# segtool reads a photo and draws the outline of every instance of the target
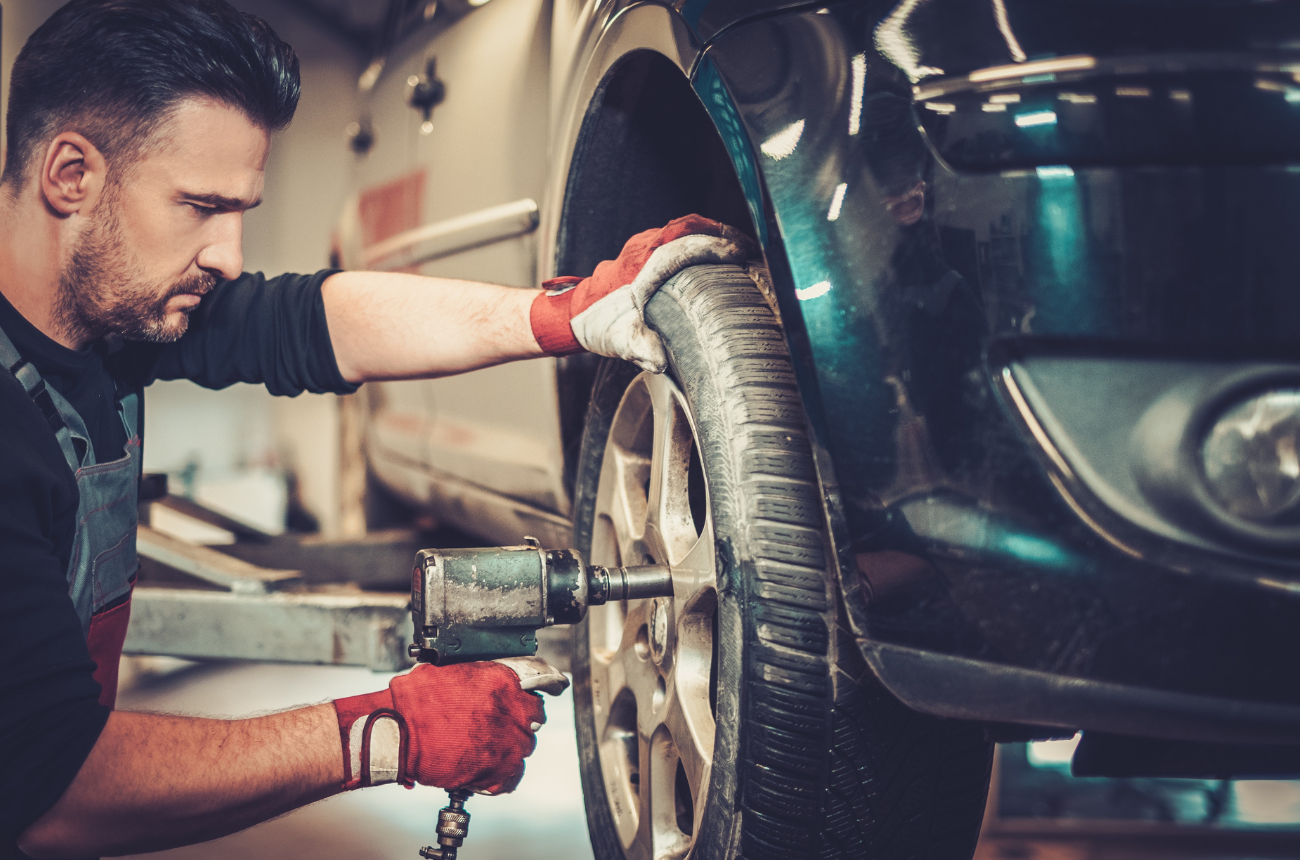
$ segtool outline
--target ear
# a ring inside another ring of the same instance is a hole
[[[93,209],[105,185],[107,165],[102,153],[85,137],[74,132],[62,132],[49,143],[41,168],[40,187],[46,202],[60,216],[66,217],[80,212],[84,214]]]

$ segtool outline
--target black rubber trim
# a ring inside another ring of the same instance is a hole
[[[1130,735],[1192,741],[1289,745],[1300,744],[1300,707],[1243,701],[1140,688],[1007,666],[861,639],[857,640],[865,659],[887,689],[914,710],[952,719],[1037,724]]]

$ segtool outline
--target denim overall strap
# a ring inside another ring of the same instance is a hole
[[[79,496],[72,550],[66,572],[69,596],[78,615],[92,659],[96,662],[95,678],[101,685],[101,702],[111,706],[115,701],[119,660],[129,618],[130,600],[139,563],[136,554],[137,504],[142,462],[138,422],[139,392],[119,392],[117,408],[128,438],[123,453],[100,463],[80,415],[60,394],[46,386],[34,366],[20,358],[9,339],[0,332],[0,361],[13,371],[47,417],[74,474]]]
[[[51,396],[58,393],[48,388],[34,365],[22,358],[4,331],[0,328],[0,364],[14,376],[37,405],[50,426],[71,469],[75,472],[81,463],[74,446],[71,432]],[[82,423],[78,417],[77,424]]]

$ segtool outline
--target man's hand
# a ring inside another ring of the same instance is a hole
[[[463,788],[491,795],[513,791],[525,772],[523,759],[535,749],[535,733],[545,721],[541,696],[526,690],[543,689],[553,693],[562,691],[568,680],[538,658],[517,658],[493,663],[471,663],[441,667],[419,665],[406,675],[395,677],[385,691],[335,701],[343,749],[345,790],[397,781],[411,787],[416,783],[447,788]]]
[[[600,263],[590,278],[557,278],[542,285],[548,289],[532,303],[530,317],[534,338],[546,354],[565,355],[583,351],[629,360],[647,371],[661,372],[667,368],[667,356],[659,335],[648,327],[644,317],[645,305],[657,289],[682,270],[693,265],[725,263],[741,264],[754,253],[753,243],[738,230],[695,214],[671,221],[666,227],[642,232],[628,241],[617,259]]]

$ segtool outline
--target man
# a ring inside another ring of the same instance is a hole
[[[439,376],[527,357],[590,350],[663,371],[667,355],[640,313],[653,290],[687,264],[743,261],[748,243],[738,233],[693,215],[632,239],[618,259],[545,292],[399,275],[327,272],[270,279],[242,273],[241,218],[260,198],[271,132],[288,124],[298,100],[297,59],[264,23],[217,0],[72,0],[32,36],[13,67],[5,167],[0,186],[0,650],[0,851],[51,857],[130,853],[213,839],[339,791],[394,781],[499,792],[514,789],[545,715],[532,689],[554,678],[548,667],[483,663],[443,668],[420,666],[377,693],[246,720],[209,720],[112,711],[135,571],[135,516],[141,445],[141,389],[155,379],[188,378],[210,387],[254,381],[279,394],[352,391],[365,380]]]

